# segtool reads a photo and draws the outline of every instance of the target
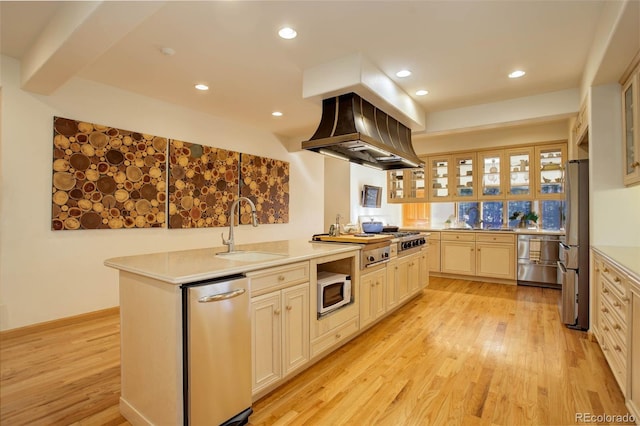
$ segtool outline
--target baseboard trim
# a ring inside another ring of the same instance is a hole
[[[0,331],[0,339],[4,340],[21,337],[30,334],[49,330],[70,325],[77,324],[88,320],[101,318],[114,315],[119,315],[119,306],[72,316],[21,327],[2,331]]]

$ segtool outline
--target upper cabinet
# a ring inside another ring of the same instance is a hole
[[[554,144],[554,145],[535,146],[536,194],[536,198],[541,199],[557,199],[564,198],[565,176],[566,148],[566,144]]]
[[[535,178],[531,171],[534,157],[534,148],[530,147],[520,147],[520,148],[505,149],[505,160],[508,167],[507,174],[507,198],[514,199],[531,199],[533,194],[533,190]]]
[[[622,89],[623,145],[623,176],[625,185],[632,185],[640,183],[640,131],[638,127],[640,123],[640,109],[638,105],[639,99],[638,91],[640,87],[640,66],[636,66],[635,70],[631,74],[623,84]]]
[[[426,163],[427,170],[429,174],[429,189],[428,200],[433,202],[444,201],[450,201],[452,197],[450,181],[451,182],[450,176],[453,171],[452,157],[448,155],[441,156],[429,157]]]
[[[388,172],[388,203],[410,203],[468,201],[553,199],[565,199],[565,164],[567,160],[567,142],[563,142],[507,147],[500,149],[445,153],[422,158],[425,162],[425,169],[416,169],[394,170]]]
[[[477,180],[476,173],[476,155],[475,151],[470,153],[466,153],[456,154],[452,156],[452,163],[454,170],[452,190],[452,199],[458,201],[474,200],[477,199],[477,193],[476,184]]]
[[[505,193],[505,172],[504,170],[506,166],[504,154],[504,150],[497,150],[495,151],[486,151],[477,153],[479,166],[479,186],[478,199],[486,200],[497,199],[504,199]]]
[[[413,169],[406,169],[389,171],[387,174],[388,180],[388,194],[387,201],[390,203],[417,202],[423,202],[427,201],[427,194],[425,191],[425,170],[422,168],[415,168]]]

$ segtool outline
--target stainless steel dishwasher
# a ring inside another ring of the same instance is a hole
[[[245,425],[252,412],[251,377],[251,326],[248,279],[241,274],[221,279],[204,281],[182,286],[183,320],[183,379],[184,425]]]
[[[560,237],[556,235],[519,234],[517,250],[518,257],[517,264],[517,281],[519,285],[526,285],[556,288],[561,289],[561,284],[558,279],[557,268],[557,262],[559,259],[559,251]]]

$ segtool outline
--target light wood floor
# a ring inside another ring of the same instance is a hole
[[[589,340],[586,333],[567,329],[560,324],[557,306],[560,293],[556,290],[432,278],[430,287],[401,310],[254,404],[251,425],[553,425],[577,424],[575,413],[610,414],[627,414],[622,396],[597,344]],[[4,340],[1,344],[0,425],[112,425],[129,424],[118,413],[119,378],[119,319],[115,315],[81,324]]]

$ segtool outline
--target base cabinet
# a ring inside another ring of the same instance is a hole
[[[376,271],[361,275],[360,286],[360,327],[365,327],[381,316],[386,312],[385,294],[386,292],[386,277],[387,273],[386,268]]]
[[[633,275],[627,273],[624,268],[614,260],[596,251],[592,251],[593,261],[593,283],[595,300],[594,305],[595,315],[592,324],[593,331],[615,378],[618,383],[626,401],[626,405],[638,424],[640,424],[640,279]]]
[[[306,363],[309,359],[309,284],[305,283],[252,298],[251,305],[252,309],[253,381],[252,391],[255,393],[279,380]]]
[[[476,271],[475,242],[461,241],[443,241],[441,243],[441,272],[446,273],[468,275],[475,275]]]
[[[476,273],[478,276],[508,279],[516,279],[516,270],[515,237],[512,235],[497,235],[489,233],[476,235]]]
[[[434,272],[441,272],[441,249],[440,232],[431,232],[428,238],[428,263],[429,271]]]

